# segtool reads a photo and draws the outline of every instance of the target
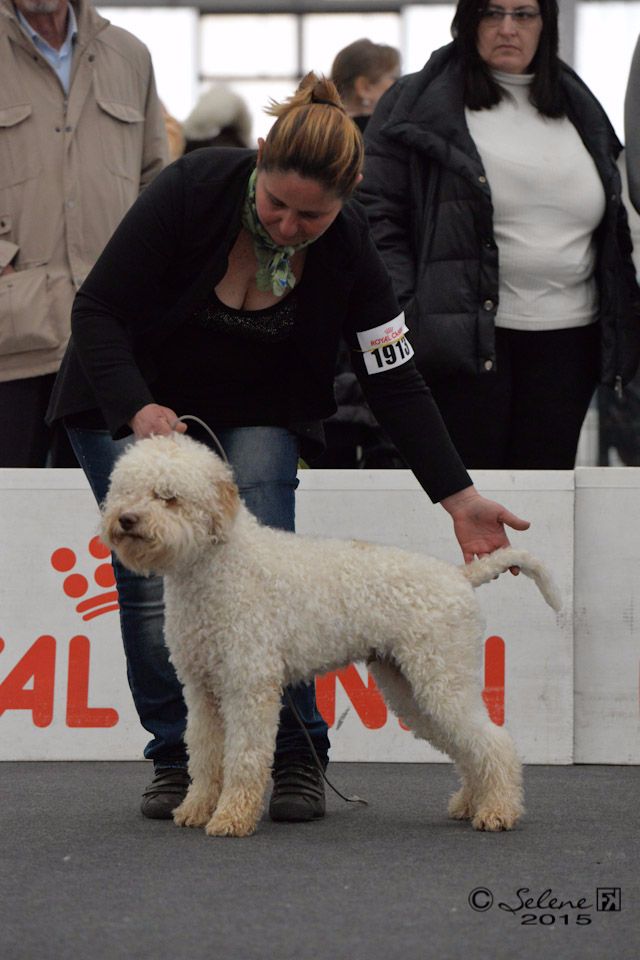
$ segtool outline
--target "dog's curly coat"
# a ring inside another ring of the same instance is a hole
[[[508,732],[489,721],[482,701],[479,680],[483,620],[472,589],[515,565],[534,578],[550,606],[559,607],[554,587],[540,563],[523,551],[505,548],[461,568],[398,549],[359,542],[308,538],[263,527],[242,504],[230,468],[205,446],[181,435],[146,439],[133,444],[116,464],[103,510],[102,534],[124,565],[137,572],[164,576],[166,612],[165,637],[184,692],[188,713],[186,737],[192,783],[184,801],[173,813],[177,825],[204,826],[209,835],[246,836],[256,830],[272,761],[283,687],[367,657],[376,682],[389,705],[417,735],[454,759],[463,783],[448,805],[452,817],[471,820],[477,830],[512,829],[523,811],[521,767]]]

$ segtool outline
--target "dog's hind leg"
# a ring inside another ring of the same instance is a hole
[[[418,705],[413,695],[412,687],[398,666],[392,660],[375,658],[368,661],[368,668],[389,707],[403,722],[417,738],[425,740],[442,753],[448,754],[449,742],[439,727]],[[471,790],[467,785],[468,779],[457,762],[456,766],[464,786],[450,799],[449,814],[456,819],[472,819]]]
[[[281,705],[281,689],[279,684],[268,682],[259,686],[247,680],[238,693],[222,700],[225,732],[223,788],[215,812],[204,830],[210,836],[247,836],[254,832],[261,814],[272,763]]]
[[[427,740],[439,750],[454,759],[463,787],[450,799],[449,814],[456,819],[471,819],[474,828],[493,831],[512,828],[523,812],[521,766],[512,741],[507,731],[493,724],[487,716],[478,688],[451,675],[449,663],[447,676],[440,683],[432,671],[427,684],[423,681],[426,671],[417,671],[413,684],[392,660],[373,661],[369,668],[388,703],[416,736]],[[406,673],[411,673],[411,666],[407,664]]]
[[[414,697],[411,685],[394,660],[372,658],[367,661],[368,670],[374,678],[378,687],[389,707],[403,722],[417,738],[430,742],[436,749],[446,753],[446,746],[445,741],[438,728],[418,705]]]
[[[516,824],[523,812],[521,765],[511,738],[506,730],[494,724],[488,717],[478,688],[454,691],[443,701],[433,697],[429,687],[421,691],[414,686],[414,696],[430,715],[432,724],[439,729],[442,748],[455,762],[462,780],[462,789],[450,800],[449,813],[457,819],[470,818],[475,829],[493,831],[510,829]]]
[[[188,712],[187,726],[185,738],[189,759],[189,771],[191,782],[185,799],[173,812],[174,821],[178,826],[202,827],[209,821],[216,807],[222,787],[222,758],[224,738],[223,725],[218,703],[214,695],[200,686],[186,683],[183,690]]]
[[[471,708],[464,721],[449,732],[450,746],[449,753],[455,760],[463,782],[461,790],[450,799],[449,810],[451,816],[459,819],[470,818],[474,828],[480,830],[495,831],[512,829],[524,813],[521,764],[509,733],[503,728],[496,725],[486,716],[483,704],[479,703],[474,714]]]

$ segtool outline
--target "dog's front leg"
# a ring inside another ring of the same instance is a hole
[[[185,739],[189,758],[189,773],[192,781],[184,801],[173,812],[174,822],[179,826],[202,827],[209,821],[216,807],[222,788],[222,755],[224,739],[223,725],[218,702],[214,695],[200,686],[186,682],[183,691],[188,713],[187,726]]]
[[[206,826],[206,834],[213,836],[247,836],[254,832],[261,814],[272,762],[281,704],[281,690],[278,683],[262,683],[258,686],[248,683],[245,688],[222,700],[221,708],[224,719],[225,737],[223,771],[223,788],[215,813]]]

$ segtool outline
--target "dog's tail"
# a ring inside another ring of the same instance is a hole
[[[561,610],[561,600],[556,587],[550,575],[541,562],[526,551],[509,547],[499,549],[488,555],[473,561],[459,568],[475,588],[486,583],[513,567],[517,567],[526,575],[534,580],[547,603],[556,611]]]

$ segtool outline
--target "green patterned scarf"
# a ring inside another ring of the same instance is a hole
[[[255,202],[257,170],[254,170],[249,180],[242,215],[242,223],[252,236],[258,265],[256,276],[256,283],[259,290],[272,292],[278,298],[289,288],[293,290],[296,280],[290,265],[290,259],[294,253],[310,244],[310,240],[296,246],[277,246],[259,221]]]

